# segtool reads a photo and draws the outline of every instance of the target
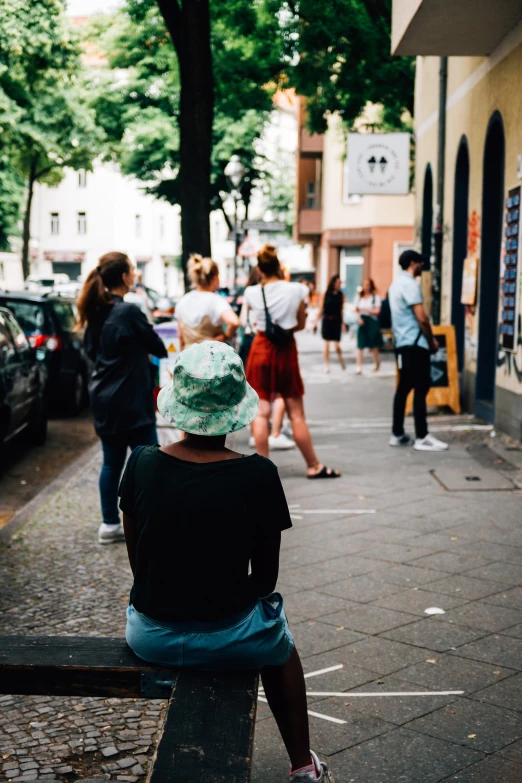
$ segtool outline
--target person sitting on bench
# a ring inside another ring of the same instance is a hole
[[[326,765],[310,750],[306,692],[302,667],[283,608],[283,597],[274,590],[278,576],[281,532],[292,527],[285,495],[274,463],[258,454],[246,456],[225,448],[226,435],[248,426],[257,414],[258,396],[246,381],[242,361],[232,348],[214,340],[192,345],[179,355],[171,381],[158,396],[158,410],[169,423],[186,434],[182,441],[165,446],[144,446],[132,451],[120,487],[120,501],[130,564],[134,577],[127,614],[126,640],[135,654],[146,661],[164,666],[217,670],[260,669],[265,694],[279,728],[291,761],[290,781],[334,781]]]

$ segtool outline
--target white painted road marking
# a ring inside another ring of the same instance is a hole
[[[336,697],[348,699],[355,698],[408,697],[462,696],[465,691],[434,691],[412,692],[321,692],[307,691],[307,696],[324,697]],[[308,673],[304,675],[305,679],[339,670],[344,668],[344,664],[334,665],[334,666]],[[346,721],[309,710],[308,714],[315,717],[338,724],[346,724]],[[263,691],[262,687],[259,692],[259,700],[268,703]]]
[[[358,697],[362,698],[369,697],[403,697],[438,696],[459,695],[463,695],[465,691],[449,691],[427,692],[315,692],[307,691],[307,696],[326,696],[347,698]]]
[[[340,664],[341,665],[335,665],[331,667],[320,670],[313,672],[308,673],[304,675],[305,679],[338,670],[344,668],[344,665]]]

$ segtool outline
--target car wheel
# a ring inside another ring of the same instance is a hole
[[[71,395],[68,404],[68,408],[70,415],[75,416],[79,415],[84,405],[85,393],[85,384],[84,375],[79,371],[75,376],[71,388]]]

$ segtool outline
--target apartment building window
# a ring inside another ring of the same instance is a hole
[[[141,237],[142,225],[142,219],[140,214],[136,214],[135,217],[135,234],[136,238],[140,238]]]
[[[87,172],[84,170],[80,170],[78,173],[78,187],[81,188],[85,188],[86,186]]]
[[[78,234],[87,234],[87,229],[86,212],[77,212],[77,226]]]
[[[50,216],[50,233],[53,235],[59,235],[59,213],[53,211]]]
[[[165,220],[164,216],[160,216],[159,221],[159,232],[160,238],[163,238],[165,234]]]
[[[314,209],[317,207],[316,188],[316,182],[308,182],[306,185],[306,209]]]

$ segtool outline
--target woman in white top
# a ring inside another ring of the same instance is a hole
[[[306,287],[299,283],[291,283],[280,279],[280,266],[275,247],[271,245],[265,245],[258,254],[258,266],[262,284],[246,288],[245,299],[247,306],[253,310],[258,331],[252,344],[246,370],[247,380],[259,395],[259,412],[253,424],[253,432],[258,453],[263,456],[269,456],[269,423],[271,402],[279,396],[283,398],[292,427],[294,439],[305,460],[309,479],[339,477],[339,473],[321,464],[315,452],[305,417],[303,403],[304,387],[300,372],[294,333],[304,328],[306,319],[305,300],[308,294]],[[266,309],[272,322],[279,333],[277,338],[267,330]]]
[[[374,371],[378,372],[380,365],[380,357],[379,350],[382,346],[383,342],[379,320],[379,316],[381,308],[381,300],[376,291],[376,287],[372,278],[364,278],[361,293],[356,297],[354,309],[357,315],[358,325],[356,363],[356,374],[362,374],[363,352],[365,348],[370,349],[375,361]]]
[[[215,261],[209,258],[204,258],[199,255],[192,255],[188,264],[188,273],[193,285],[193,290],[182,297],[176,308],[176,315],[178,323],[181,350],[193,344],[202,342],[208,339],[226,342],[233,337],[239,325],[239,319],[225,298],[216,293],[219,286],[219,269]],[[222,328],[227,325],[226,331]]]

